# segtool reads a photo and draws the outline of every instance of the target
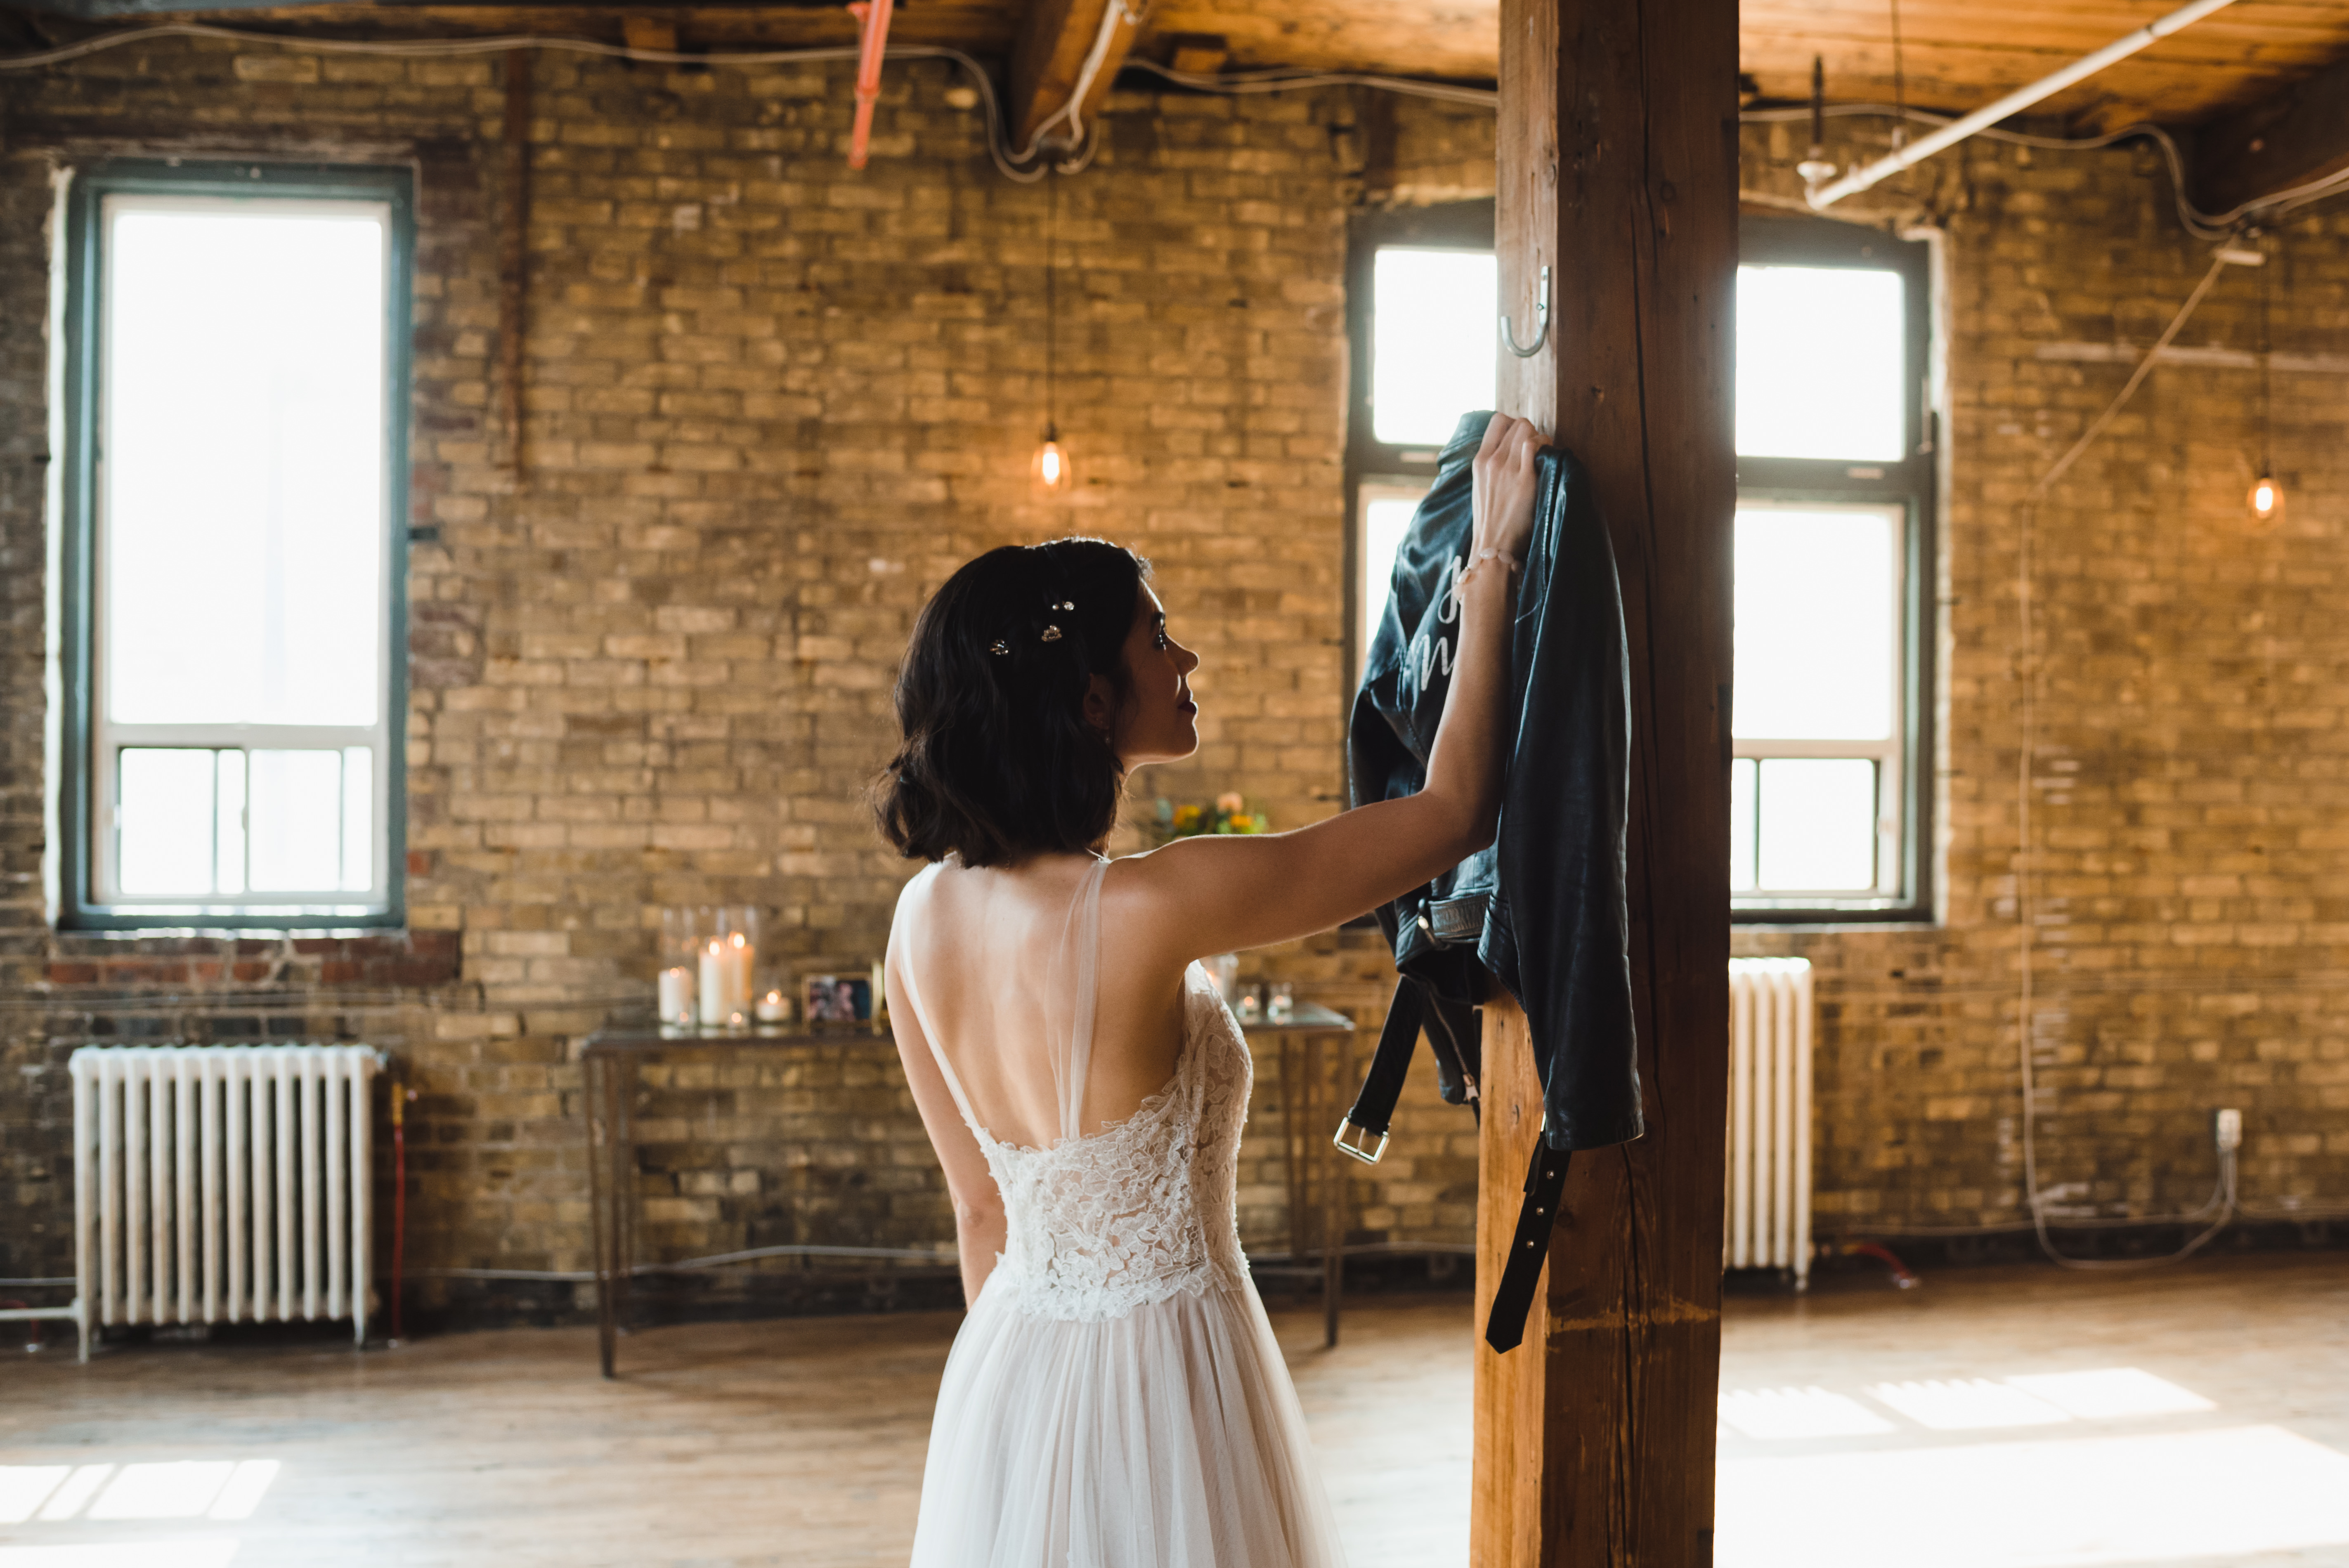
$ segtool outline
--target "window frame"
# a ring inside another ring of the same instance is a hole
[[[1432,485],[1441,448],[1381,442],[1375,436],[1373,397],[1374,268],[1378,251],[1388,246],[1496,253],[1496,204],[1493,198],[1419,207],[1363,211],[1350,217],[1346,286],[1350,377],[1345,458],[1345,647],[1347,660],[1344,697],[1349,715],[1373,627],[1365,624],[1367,609],[1362,590],[1362,543],[1367,517],[1366,491],[1425,490]]]
[[[1731,919],[1740,924],[1914,923],[1933,920],[1932,814],[1936,497],[1942,445],[1933,389],[1935,308],[1930,244],[1833,220],[1747,212],[1741,219],[1739,263],[1889,270],[1902,277],[1907,369],[1902,429],[1907,456],[1884,462],[1738,456],[1738,504],[1864,504],[1900,509],[1907,522],[1899,552],[1899,710],[1896,768],[1879,769],[1879,822],[1889,806],[1899,820],[1898,880],[1893,892],[1847,897],[1732,894]],[[1732,740],[1733,757],[1871,755],[1856,749],[1831,751],[1811,743]]]
[[[411,316],[415,235],[413,173],[404,167],[127,159],[96,161],[71,171],[65,195],[64,465],[60,549],[61,688],[59,929],[87,931],[181,929],[282,931],[400,927],[405,922],[405,771]],[[305,906],[294,912],[269,906],[253,895],[109,903],[100,895],[99,798],[112,796],[98,751],[106,728],[99,713],[98,506],[103,449],[99,371],[104,346],[104,201],[117,195],[375,202],[385,206],[389,230],[384,280],[384,705],[379,729],[384,758],[372,801],[385,856],[381,896],[363,908]]]

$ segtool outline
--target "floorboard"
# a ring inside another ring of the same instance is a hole
[[[0,1568],[281,1568],[353,1564],[732,1568],[903,1563],[911,1534],[929,1406],[957,1318],[935,1314],[676,1326],[631,1336],[619,1383],[596,1378],[592,1333],[515,1329],[450,1336],[359,1355],[339,1346],[152,1345],[114,1349],[85,1369],[48,1351],[0,1367]],[[1825,1282],[1807,1296],[1733,1294],[1725,1323],[1718,1562],[1724,1568],[2054,1568],[2162,1563],[2174,1568],[2349,1568],[2349,1257],[2218,1259],[2145,1276],[2074,1275],[2037,1267],[1941,1272],[1910,1293],[1862,1275]],[[1314,1309],[1275,1312],[1357,1568],[1459,1568],[1466,1560],[1470,1320],[1464,1296],[1379,1297],[1349,1309],[1345,1345],[1323,1352]]]

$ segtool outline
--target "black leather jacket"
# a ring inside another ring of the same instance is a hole
[[[1489,974],[1523,1005],[1544,1089],[1545,1144],[1559,1151],[1623,1143],[1643,1131],[1629,968],[1625,876],[1630,674],[1619,588],[1609,540],[1583,468],[1570,453],[1547,446],[1538,453],[1535,525],[1516,596],[1511,694],[1505,716],[1514,734],[1496,843],[1378,912],[1400,972],[1428,990],[1426,1023],[1448,1099],[1475,1099],[1476,1038],[1468,1007],[1484,1000]],[[1449,681],[1459,606],[1449,593],[1472,537],[1472,462],[1492,415],[1468,414],[1439,457],[1436,477],[1396,555],[1390,603],[1375,633],[1349,728],[1351,803],[1410,795],[1421,787]]]

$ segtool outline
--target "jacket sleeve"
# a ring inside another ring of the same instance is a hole
[[[1499,884],[1480,954],[1524,1007],[1544,1088],[1546,1142],[1556,1149],[1588,1149],[1629,1141],[1643,1131],[1629,962],[1626,879],[1629,760],[1629,663],[1619,585],[1609,536],[1579,461],[1557,448],[1541,452],[1536,521],[1512,643],[1516,727],[1498,829]]]

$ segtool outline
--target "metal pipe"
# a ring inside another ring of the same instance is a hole
[[[871,129],[879,92],[886,39],[892,15],[893,0],[858,0],[847,7],[863,26],[858,72],[854,90],[855,105],[848,164],[853,170],[866,167]]]
[[[2193,0],[2189,4],[2036,81],[1830,183],[1806,193],[1813,210],[1823,210],[1847,196],[1855,194],[2132,55],[2231,4],[2233,0]]]

